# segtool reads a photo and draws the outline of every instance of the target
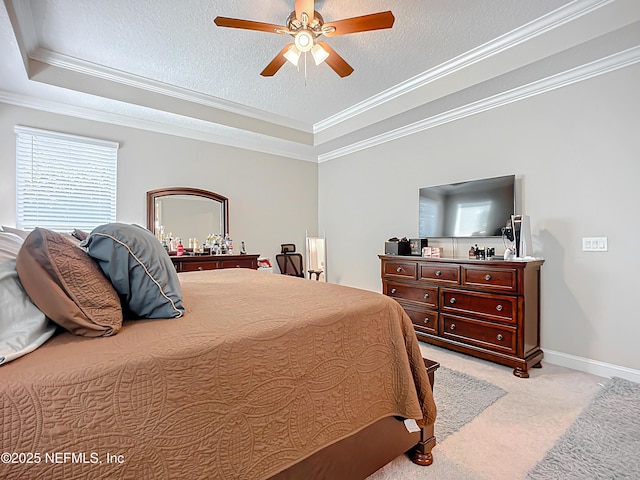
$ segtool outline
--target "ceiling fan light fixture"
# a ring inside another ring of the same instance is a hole
[[[295,47],[301,52],[307,52],[311,50],[314,43],[313,39],[313,35],[307,30],[302,30],[296,34],[294,40]]]
[[[332,26],[325,26],[323,25],[321,29],[321,30],[324,35],[331,34],[336,32],[336,27]]]
[[[319,44],[315,44],[311,49],[311,53],[314,59],[316,65],[320,65],[323,62],[329,57],[329,53],[320,45]]]
[[[282,55],[289,61],[289,62],[296,66],[297,66],[301,55],[301,53],[298,48],[297,49],[295,45],[292,45],[290,49]]]
[[[316,65],[326,62],[329,67],[342,78],[351,74],[354,70],[330,45],[318,38],[324,35],[330,37],[392,28],[395,18],[391,11],[386,11],[339,20],[326,24],[321,14],[315,10],[316,0],[294,0],[294,9],[288,16],[284,26],[262,22],[217,16],[213,22],[219,27],[224,27],[242,29],[290,35],[294,42],[284,46],[260,74],[265,77],[272,77],[288,61],[297,67],[303,52],[305,56],[304,67],[306,77],[307,57],[306,53],[311,52]]]

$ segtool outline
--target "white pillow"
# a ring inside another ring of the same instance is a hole
[[[23,229],[18,229],[14,227],[4,226],[4,224],[1,228],[2,231],[15,234],[19,236],[24,240],[28,235],[31,231],[21,230]]]
[[[15,234],[6,232],[4,231],[0,231],[0,264],[10,260],[15,260],[22,245],[25,240],[19,236]]]
[[[3,231],[0,235],[0,365],[13,360],[34,350],[41,345],[55,333],[56,326],[46,318],[44,314],[33,304],[20,283],[15,267],[17,255],[23,242],[22,238],[14,234]]]

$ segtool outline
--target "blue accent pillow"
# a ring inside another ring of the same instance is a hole
[[[121,299],[123,306],[133,317],[144,318],[168,318],[183,316],[182,292],[177,273],[166,251],[156,237],[142,226],[119,223],[110,223],[95,228],[80,245],[87,248],[88,254],[96,260],[105,274],[110,280]]]

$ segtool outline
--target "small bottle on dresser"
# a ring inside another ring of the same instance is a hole
[[[227,246],[227,253],[231,255],[232,253],[233,255],[233,241],[229,234],[226,234],[225,237],[225,242]]]

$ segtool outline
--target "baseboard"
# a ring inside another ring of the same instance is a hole
[[[544,361],[553,364],[596,375],[609,378],[614,377],[618,377],[635,382],[640,383],[640,370],[638,370],[581,357],[560,352],[552,351],[544,349]]]

